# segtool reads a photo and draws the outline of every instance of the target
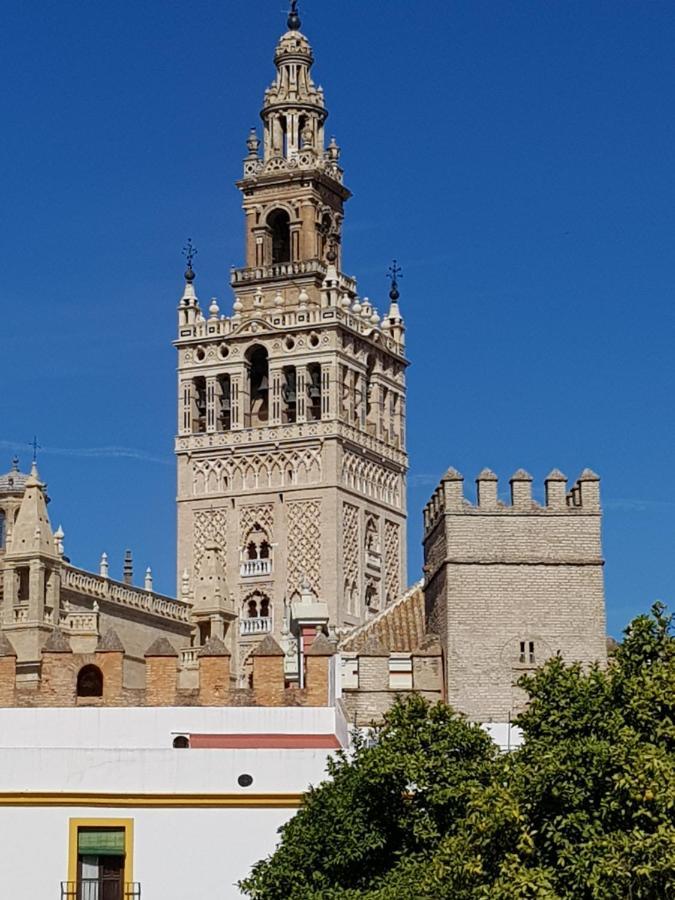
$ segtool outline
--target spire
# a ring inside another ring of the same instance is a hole
[[[12,540],[12,553],[38,553],[42,555],[56,556],[56,547],[47,509],[47,502],[44,491],[45,485],[41,482],[36,463],[33,463],[31,473],[25,483],[25,491],[13,531]]]
[[[298,12],[298,0],[291,0],[291,7],[287,22],[289,31],[299,31],[301,28],[301,21]]]

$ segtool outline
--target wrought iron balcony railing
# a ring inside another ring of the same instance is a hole
[[[122,883],[114,881],[108,881],[97,879],[82,879],[76,882],[61,882],[61,900],[141,900],[141,883]]]

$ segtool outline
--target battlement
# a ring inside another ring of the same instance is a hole
[[[510,504],[499,499],[499,479],[490,469],[483,469],[476,478],[476,497],[474,503],[464,494],[464,476],[452,467],[446,473],[424,510],[424,529],[425,537],[429,535],[445,515],[545,515],[600,515],[600,477],[586,468],[568,491],[568,478],[556,468],[545,479],[545,501],[543,505],[534,500],[532,493],[533,477],[521,468],[510,477]]]

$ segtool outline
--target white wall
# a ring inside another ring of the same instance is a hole
[[[0,709],[0,747],[64,747],[171,748],[175,733],[220,734],[334,734],[341,738],[345,733],[334,708],[266,708],[262,707],[226,708],[38,708]]]
[[[248,874],[253,863],[273,852],[277,839],[277,829],[292,815],[292,811],[235,809],[223,810],[159,810],[137,809],[107,811],[83,808],[12,809],[0,807],[0,844],[2,848],[2,897],[13,900],[60,900],[60,882],[68,878],[68,823],[70,818],[133,818],[135,831],[134,879],[141,883],[142,900],[230,900],[241,896],[234,886],[236,881]]]

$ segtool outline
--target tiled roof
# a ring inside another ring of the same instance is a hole
[[[340,651],[357,653],[366,646],[380,645],[391,652],[411,652],[423,645],[426,633],[425,622],[424,598],[421,581],[400,598],[382,611],[369,622],[357,628],[340,641]]]

